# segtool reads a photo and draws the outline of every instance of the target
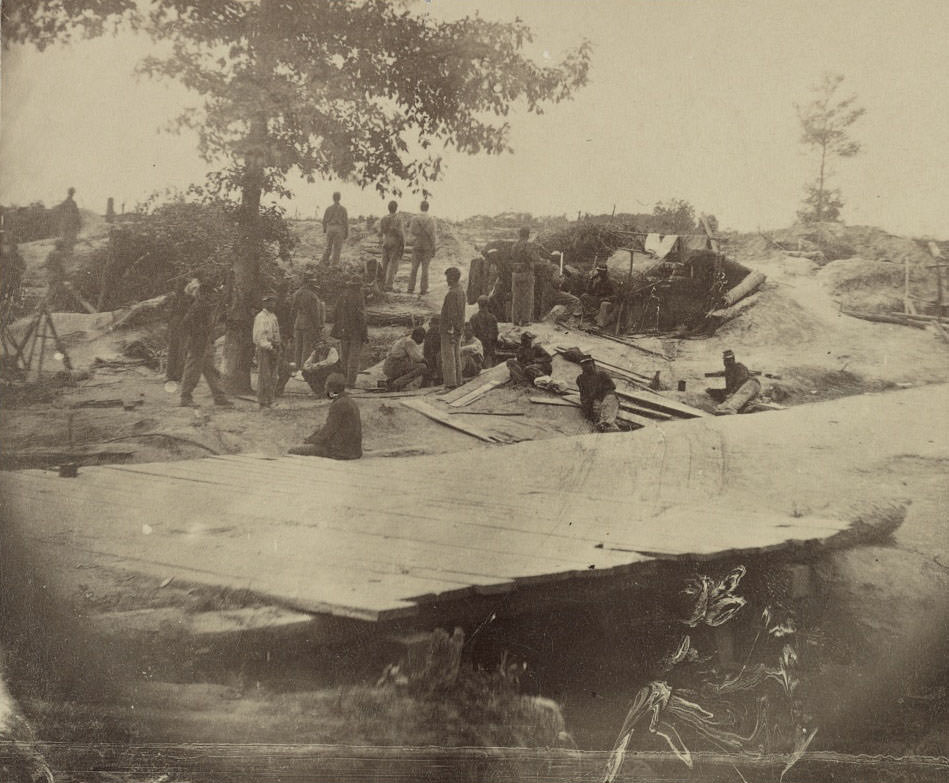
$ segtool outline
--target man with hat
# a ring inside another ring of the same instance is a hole
[[[331,335],[340,342],[340,363],[348,386],[353,387],[360,368],[362,345],[368,341],[368,334],[364,296],[361,276],[352,273],[347,279],[342,293],[337,301],[335,319]]]
[[[186,356],[181,384],[180,406],[193,406],[192,394],[202,374],[211,390],[215,405],[229,407],[234,406],[227,398],[222,387],[220,376],[214,364],[213,350],[214,342],[213,338],[215,314],[215,303],[213,299],[213,286],[208,280],[201,280],[194,289],[194,300],[182,320],[180,327],[184,336]]]
[[[426,330],[421,327],[415,327],[411,333],[400,338],[392,345],[384,361],[382,370],[389,390],[400,391],[408,387],[410,383],[417,380],[421,383],[429,371],[426,363],[422,346],[426,336]]]
[[[716,408],[714,412],[719,415],[726,415],[740,413],[754,400],[760,395],[761,387],[760,383],[751,373],[745,365],[736,361],[734,352],[726,349],[723,354],[725,389],[707,389],[707,393],[720,403]]]
[[[303,363],[312,352],[316,341],[323,329],[324,311],[323,305],[315,289],[315,280],[311,272],[304,275],[302,286],[293,295],[290,308],[290,318],[293,330],[293,360],[298,371],[302,369]]]
[[[326,380],[326,395],[332,400],[324,425],[312,433],[305,441],[305,445],[289,449],[289,454],[320,457],[341,460],[359,459],[362,455],[362,442],[361,421],[358,407],[346,391],[347,380],[340,373],[334,373]]]
[[[469,321],[475,337],[480,341],[484,352],[484,367],[489,368],[495,365],[495,349],[499,332],[497,319],[490,309],[490,300],[488,296],[482,295],[477,299],[478,310]]]
[[[581,409],[585,417],[595,425],[598,431],[603,432],[619,431],[616,421],[619,410],[619,402],[615,392],[615,386],[612,379],[604,370],[597,368],[593,356],[585,355],[580,360],[582,373],[575,379],[580,392]]]
[[[615,296],[615,288],[609,277],[609,270],[605,261],[600,261],[596,265],[588,280],[585,293],[581,295],[580,300],[585,312],[598,313],[603,302]]]
[[[521,336],[521,341],[514,358],[507,360],[507,365],[509,369],[511,378],[515,384],[532,384],[535,378],[552,374],[552,359],[541,346],[533,344],[536,335],[526,330]]]
[[[262,308],[255,317],[253,327],[253,343],[256,349],[258,373],[257,390],[258,405],[262,409],[272,407],[274,398],[281,339],[279,325],[275,312],[277,297],[272,293],[267,293],[262,298]]]

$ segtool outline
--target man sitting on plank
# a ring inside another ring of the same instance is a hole
[[[746,409],[760,394],[761,384],[751,373],[745,365],[736,361],[733,350],[726,350],[723,354],[724,373],[726,386],[724,390],[718,389],[707,389],[707,394],[720,403],[714,411],[717,415],[727,415],[739,413]]]
[[[584,417],[593,422],[599,432],[611,432],[620,431],[616,421],[619,410],[619,403],[612,378],[603,369],[598,369],[592,356],[586,354],[581,360],[582,373],[577,377],[576,382],[580,391],[581,407]]]

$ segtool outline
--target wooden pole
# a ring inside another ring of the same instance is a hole
[[[904,256],[904,313],[910,313],[909,286],[909,261],[908,256]]]
[[[941,317],[943,314],[943,298],[942,275],[942,268],[943,264],[939,263],[942,258],[942,254],[940,248],[931,240],[928,244],[930,252],[933,257],[937,262],[934,266],[936,271],[937,293],[937,315]]]

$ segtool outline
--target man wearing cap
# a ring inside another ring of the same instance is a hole
[[[460,342],[464,329],[466,305],[466,296],[460,284],[461,272],[457,267],[450,267],[444,271],[449,288],[444,300],[439,326],[440,332],[440,342],[443,383],[446,388],[454,388],[462,383],[462,369],[460,351]]]
[[[507,365],[509,369],[511,378],[515,384],[532,384],[535,378],[552,374],[552,363],[551,358],[541,346],[534,344],[535,335],[528,331],[521,334],[521,341],[514,358],[507,360]]]
[[[275,314],[276,296],[269,292],[262,299],[262,308],[255,317],[253,327],[253,342],[256,349],[258,370],[257,391],[258,404],[261,409],[272,407],[275,391],[277,370],[281,340],[278,320]]]
[[[212,392],[215,405],[227,407],[233,406],[224,393],[219,374],[214,364],[213,347],[215,304],[213,300],[213,285],[205,280],[200,282],[194,290],[194,300],[181,322],[181,329],[185,336],[186,346],[186,356],[181,385],[180,406],[193,406],[192,394],[202,374]]]
[[[619,431],[616,421],[619,410],[619,403],[612,378],[604,371],[596,367],[593,357],[585,354],[580,361],[582,371],[576,380],[580,393],[582,411],[585,417],[595,425],[598,431],[603,432]]]
[[[482,295],[477,299],[478,311],[470,318],[470,324],[474,335],[481,343],[484,353],[484,367],[489,368],[495,365],[495,349],[499,332],[497,319],[490,309],[490,300],[488,296]]]
[[[726,415],[740,413],[754,400],[759,396],[761,388],[760,382],[753,376],[745,365],[736,361],[733,350],[727,350],[723,352],[724,375],[726,385],[724,391],[717,389],[706,390],[711,397],[722,400],[714,412],[721,415]]]
[[[302,368],[303,363],[312,351],[316,340],[323,330],[323,305],[315,289],[315,282],[311,273],[304,276],[302,285],[293,295],[290,307],[290,319],[293,330],[293,360],[298,370]]]
[[[411,222],[410,229],[413,240],[413,256],[408,288],[408,293],[414,292],[419,270],[421,267],[420,295],[427,295],[429,280],[429,266],[437,248],[437,232],[434,219],[428,213],[430,204],[426,201],[422,201],[420,205],[421,214],[415,216]]]
[[[390,349],[383,364],[383,373],[386,377],[387,387],[391,390],[403,390],[414,380],[425,377],[428,373],[428,366],[425,361],[422,345],[426,336],[425,328],[417,327],[410,334],[402,337],[395,342]]]
[[[346,391],[346,379],[340,374],[334,373],[326,380],[326,395],[332,400],[324,425],[312,433],[305,441],[305,445],[289,449],[289,454],[320,457],[341,460],[359,459],[362,455],[362,441],[361,422],[358,407]]]
[[[380,270],[380,280],[384,291],[390,292],[394,290],[394,282],[404,249],[405,241],[403,220],[398,213],[398,203],[393,200],[388,203],[388,214],[381,219],[379,228],[382,251],[382,264]]]
[[[322,221],[327,243],[323,254],[321,263],[325,266],[332,258],[332,265],[338,265],[340,261],[340,255],[343,243],[348,237],[348,215],[346,210],[340,203],[342,195],[338,192],[334,192],[332,197],[334,203],[326,209]]]
[[[335,319],[331,335],[340,342],[340,361],[347,385],[353,387],[360,368],[362,345],[368,341],[368,333],[362,281],[358,275],[352,275],[348,279],[342,293],[337,301]]]

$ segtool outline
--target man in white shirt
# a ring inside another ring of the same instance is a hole
[[[421,214],[414,217],[410,225],[413,244],[413,256],[408,288],[408,293],[414,292],[419,270],[421,266],[420,295],[428,294],[429,278],[429,268],[430,262],[436,251],[437,245],[437,232],[435,222],[432,216],[428,214],[429,204],[426,200],[420,204]]]
[[[428,367],[425,361],[422,345],[425,339],[426,332],[423,328],[417,327],[408,335],[402,337],[393,344],[383,364],[383,372],[390,390],[404,390],[413,380],[422,379],[428,374]]]
[[[273,403],[279,354],[281,342],[278,320],[274,312],[276,305],[276,296],[267,293],[262,300],[262,308],[255,318],[253,328],[253,342],[256,349],[258,370],[257,396],[260,409],[271,408]]]
[[[313,392],[319,397],[325,396],[325,385],[329,376],[335,372],[340,372],[340,357],[335,341],[320,336],[311,354],[304,362],[301,373],[303,378],[308,384]]]

